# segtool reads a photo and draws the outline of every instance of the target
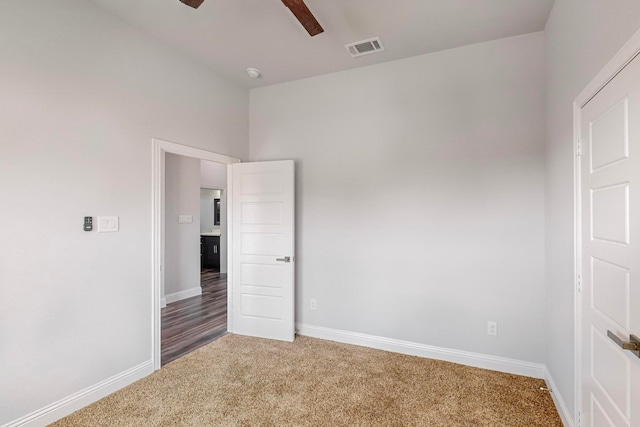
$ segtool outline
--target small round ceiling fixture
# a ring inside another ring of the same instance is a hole
[[[249,68],[245,71],[247,71],[248,76],[254,79],[261,77],[261,71],[255,68]]]

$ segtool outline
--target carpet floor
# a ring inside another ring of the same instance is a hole
[[[227,335],[167,365],[153,374],[53,424],[57,427],[80,426],[521,426],[563,427],[549,393],[539,390],[546,385],[542,380],[468,367],[456,364],[299,336],[293,344],[234,335]]]

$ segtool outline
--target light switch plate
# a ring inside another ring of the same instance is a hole
[[[98,216],[97,222],[98,224],[98,233],[109,232],[119,232],[119,216]]]
[[[193,223],[193,215],[179,215],[178,222],[180,224],[184,224]]]

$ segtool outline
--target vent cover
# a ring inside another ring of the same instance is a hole
[[[381,42],[379,37],[375,37],[370,39],[348,44],[345,47],[353,57],[357,57],[374,53],[380,52],[385,50]]]

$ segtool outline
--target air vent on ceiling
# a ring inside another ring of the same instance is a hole
[[[345,47],[353,57],[357,57],[374,53],[380,52],[385,50],[381,42],[379,37],[375,37],[370,39],[348,44]]]

